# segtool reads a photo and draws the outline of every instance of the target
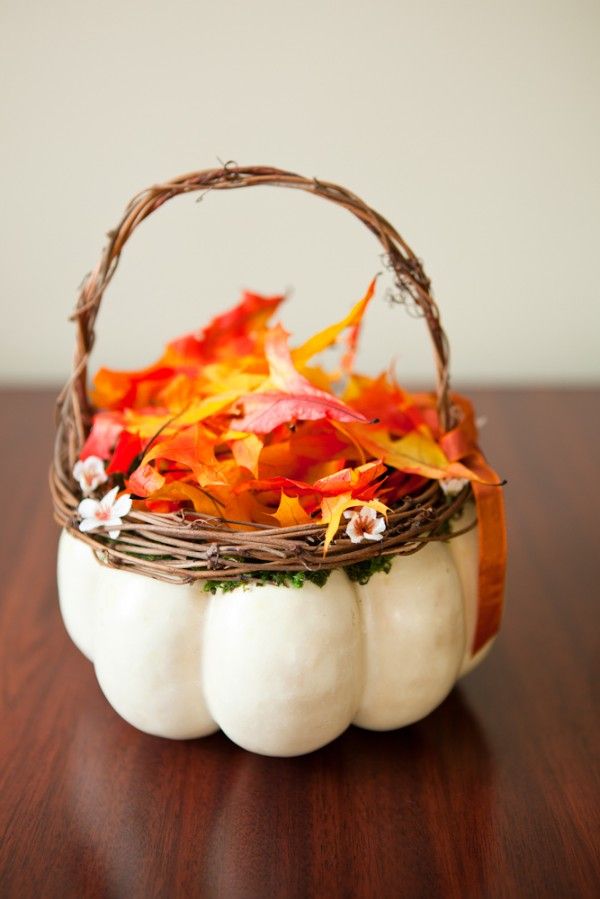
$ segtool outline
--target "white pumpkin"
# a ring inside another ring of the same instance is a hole
[[[421,719],[442,702],[459,676],[474,667],[490,647],[492,640],[472,658],[469,651],[476,625],[478,553],[476,529],[445,543],[432,542],[414,555],[395,557],[390,573],[375,573],[366,585],[353,584],[342,570],[333,572],[323,588],[308,582],[301,588],[254,584],[210,596],[199,582],[189,585],[173,585],[99,564],[86,544],[64,531],[60,539],[58,565],[60,605],[66,629],[77,646],[93,662],[100,687],[115,710],[132,725],[150,734],[179,739],[205,736],[221,728],[235,743],[253,752],[276,756],[292,756],[310,752],[332,741],[352,723],[373,730],[394,729]],[[454,526],[460,527],[474,517],[474,507],[468,506]]]

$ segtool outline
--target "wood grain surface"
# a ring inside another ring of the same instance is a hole
[[[45,481],[51,448],[53,395],[47,392],[6,391],[0,395],[2,445],[0,543],[1,595],[0,618],[0,897],[258,897],[599,897],[598,666],[600,394],[590,391],[515,390],[471,392],[488,422],[482,443],[497,470],[507,478],[510,560],[504,628],[491,655],[426,720],[400,731],[377,734],[353,728],[329,746],[309,756],[285,760],[262,758],[239,749],[220,733],[207,739],[178,743],[143,735],[122,721],[103,698],[90,665],[68,640],[59,616],[55,582],[56,530]]]

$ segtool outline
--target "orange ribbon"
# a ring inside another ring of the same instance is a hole
[[[500,487],[498,475],[488,464],[477,444],[477,433],[472,404],[464,397],[453,393],[452,402],[461,408],[463,415],[461,422],[441,437],[439,443],[450,461],[461,461],[467,468],[487,483],[473,481],[472,486],[476,503],[479,539],[478,610],[475,634],[471,651],[473,655],[489,641],[499,630],[502,615],[506,566],[507,546],[503,491]]]

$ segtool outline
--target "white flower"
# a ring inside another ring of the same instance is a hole
[[[455,496],[459,494],[469,481],[465,478],[450,478],[446,479],[441,479],[439,483],[446,496]]]
[[[99,501],[89,498],[84,499],[79,505],[78,512],[82,520],[78,528],[83,532],[87,532],[99,527],[107,528],[110,537],[115,540],[119,535],[123,517],[127,515],[131,509],[132,501],[129,494],[124,494],[117,499],[116,498],[119,489],[117,485]]]
[[[350,520],[346,528],[346,533],[352,543],[360,543],[365,539],[371,541],[378,541],[382,539],[382,534],[386,527],[385,521],[382,517],[378,517],[374,509],[367,507],[363,507],[355,511],[345,511],[344,516]]]
[[[73,476],[79,483],[81,489],[84,494],[88,494],[95,490],[98,486],[104,483],[108,480],[105,470],[103,460],[96,456],[92,455],[83,460],[78,461],[73,468]]]

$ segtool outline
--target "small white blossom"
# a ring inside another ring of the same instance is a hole
[[[464,478],[449,478],[447,479],[441,479],[439,483],[446,496],[455,496],[459,494],[469,481]]]
[[[83,532],[91,531],[99,527],[107,528],[110,538],[116,539],[119,535],[123,517],[130,512],[132,504],[130,494],[124,494],[117,499],[118,487],[114,487],[99,501],[89,498],[84,499],[79,505],[78,512],[82,520],[79,525],[79,529]]]
[[[386,526],[385,520],[377,515],[374,509],[367,507],[363,507],[358,510],[345,512],[344,516],[350,520],[346,528],[347,535],[353,543],[357,543],[361,542],[365,539],[371,541],[377,541],[381,540]]]
[[[73,471],[73,476],[78,482],[83,493],[87,494],[92,492],[99,486],[108,480],[105,469],[103,460],[96,456],[92,455],[83,460],[78,461],[74,466]]]

